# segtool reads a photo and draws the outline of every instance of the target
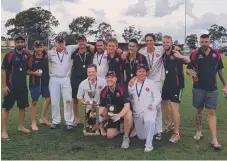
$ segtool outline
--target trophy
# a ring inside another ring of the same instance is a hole
[[[114,105],[109,105],[108,110],[108,115],[110,118],[115,114],[117,113],[116,108],[116,106]],[[119,118],[117,118],[112,121],[115,122],[121,119]]]
[[[99,107],[98,103],[94,100],[94,98],[96,94],[96,90],[90,89],[86,91],[88,96],[89,96],[90,100],[88,102],[84,103],[84,127],[83,131],[84,135],[90,136],[93,135],[100,135],[99,128]]]

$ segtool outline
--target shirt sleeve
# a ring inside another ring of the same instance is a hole
[[[157,107],[161,102],[161,95],[160,91],[156,85],[152,80],[150,86],[151,84],[151,90],[153,97],[154,101],[153,99],[152,107],[158,108]]]
[[[128,89],[129,88],[125,86],[124,89],[124,104],[129,103],[130,103],[130,99]]]
[[[32,70],[32,66],[33,58],[31,55],[28,60],[28,69],[31,70]]]
[[[103,96],[103,90],[105,90],[105,88],[104,88],[101,93],[100,96],[100,105],[98,106],[102,107],[106,107],[107,106],[106,103],[106,97]]]
[[[84,97],[84,91],[83,87],[83,83],[84,82],[80,83],[77,94],[77,99],[83,99]]]
[[[1,67],[1,69],[5,70],[9,70],[10,68],[10,61],[11,61],[9,57],[9,54],[6,54],[4,57]]]
[[[67,50],[68,51],[71,56],[72,54],[75,50],[79,48],[79,45],[70,45],[66,46]]]
[[[146,58],[143,54],[142,56],[143,58],[142,62],[143,61],[142,63],[146,65],[148,68],[148,63]]]
[[[224,67],[223,62],[221,56],[219,62],[218,60],[217,70],[223,69]]]

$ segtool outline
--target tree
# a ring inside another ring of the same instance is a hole
[[[83,35],[87,36],[88,35],[92,35],[93,33],[92,26],[93,28],[93,26],[96,22],[95,23],[95,18],[86,16],[85,17],[81,16],[79,17],[78,17],[72,21],[69,25],[70,32],[73,34]]]
[[[219,26],[216,24],[215,24],[211,26],[208,30],[211,40],[211,41],[213,44],[214,49],[216,46],[216,42],[221,40],[222,38],[227,36],[227,31],[223,26]]]
[[[59,23],[57,19],[52,14],[50,11],[42,9],[41,7],[33,7],[35,8],[30,8],[27,10],[21,12],[16,15],[15,18],[8,19],[5,25],[5,27],[9,27],[8,32],[7,30],[7,35],[9,35],[13,38],[15,35],[20,34],[25,36],[26,38],[26,44],[27,42],[30,48],[32,44],[32,41],[37,40],[37,39],[42,40],[49,36],[47,35],[54,32],[53,31],[52,27],[55,27],[59,25]]]
[[[186,42],[188,46],[191,50],[195,50],[197,47],[198,39],[196,34],[191,34],[186,37]]]
[[[64,31],[62,32],[61,32],[57,35],[60,35],[64,37],[66,42],[66,45],[72,45],[76,43],[78,36],[78,34],[66,33],[68,32]]]
[[[156,37],[156,42],[158,42],[162,41],[163,36],[161,32],[156,33],[154,34]]]
[[[122,34],[123,39],[124,37],[125,42],[129,42],[130,39],[134,38],[138,40],[142,37],[141,32],[141,31],[139,28],[137,31],[134,25],[130,25],[132,26],[129,26],[125,28],[123,33]]]
[[[115,38],[116,36],[115,32],[112,28],[111,25],[105,22],[101,22],[103,23],[100,23],[96,31],[92,32],[95,34],[96,41],[98,39],[102,39],[106,41],[107,41],[112,38]]]

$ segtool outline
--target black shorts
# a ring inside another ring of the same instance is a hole
[[[179,103],[181,102],[182,92],[183,94],[183,89],[177,88],[171,90],[171,89],[164,87],[163,86],[162,93],[162,100],[170,100],[170,101],[175,103]]]
[[[4,101],[3,99],[2,107],[8,111],[13,108],[15,101],[17,102],[17,106],[21,109],[23,109],[27,107],[29,107],[28,98],[28,91],[27,89],[21,90],[15,90],[11,89],[7,96],[4,96]]]
[[[120,123],[123,121],[121,119],[115,122],[114,123],[112,119],[108,119],[108,121],[107,130],[109,128],[113,128],[119,130],[120,130]]]
[[[71,82],[72,92],[72,97],[73,99],[77,99],[77,94],[79,87],[80,83],[84,80],[86,79],[77,77],[75,78],[71,78]]]

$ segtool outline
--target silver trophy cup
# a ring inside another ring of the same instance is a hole
[[[96,92],[96,90],[94,89],[89,89],[87,92],[88,95],[90,99],[89,104],[96,104],[94,99]]]

